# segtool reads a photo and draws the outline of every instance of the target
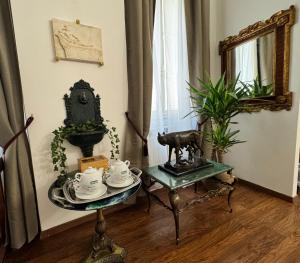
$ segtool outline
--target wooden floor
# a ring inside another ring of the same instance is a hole
[[[144,263],[153,262],[219,262],[223,263],[248,262],[264,262],[268,263],[279,262],[289,263],[300,262],[300,200],[293,204],[257,191],[239,184],[232,198],[233,204],[233,214],[226,212],[226,197],[217,198],[203,204],[199,204],[181,214],[181,234],[182,240],[179,246],[175,246],[175,237],[173,217],[169,211],[153,203],[150,215],[145,212],[146,204],[144,200],[133,206],[106,216],[108,233],[116,242],[127,249],[128,253],[126,261],[130,263],[137,262]],[[18,252],[9,252],[5,262],[36,262],[43,263],[54,262],[65,263],[78,262],[86,256],[90,248],[91,236],[93,232],[94,225],[92,222],[41,241],[37,241]],[[189,199],[193,194],[192,188],[182,190],[182,195]],[[165,192],[161,191],[160,196],[167,196]]]

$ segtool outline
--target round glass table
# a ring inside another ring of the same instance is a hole
[[[83,204],[73,204],[65,200],[62,188],[57,186],[57,180],[49,187],[48,196],[51,202],[55,205],[61,208],[70,210],[81,211],[85,211],[96,210],[97,212],[95,231],[92,241],[92,247],[91,251],[89,255],[83,262],[88,263],[95,262],[99,263],[118,262],[124,262],[126,255],[125,249],[115,244],[113,240],[107,236],[105,232],[106,228],[105,220],[103,214],[103,209],[116,205],[125,201],[131,197],[140,189],[141,183],[123,192],[113,196],[104,199]]]

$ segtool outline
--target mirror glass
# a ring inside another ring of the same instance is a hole
[[[274,31],[255,38],[236,46],[232,49],[228,50],[227,55],[227,77],[233,81],[239,75],[240,81],[237,86],[242,86],[247,87],[248,93],[247,97],[250,98],[271,96],[274,95],[274,87],[273,89],[274,77],[275,33]]]

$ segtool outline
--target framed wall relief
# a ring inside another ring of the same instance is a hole
[[[62,60],[69,60],[86,62],[97,63],[103,66],[103,55],[102,44],[101,29],[94,27],[85,25],[81,25],[78,20],[75,22],[69,22],[56,19],[52,20],[53,37],[54,43],[55,57],[57,61]]]
[[[292,105],[292,94],[289,90],[289,75],[290,53],[290,34],[291,28],[295,21],[295,7],[291,5],[289,9],[280,11],[276,13],[266,20],[257,22],[241,30],[238,35],[230,36],[219,43],[219,52],[221,56],[221,68],[223,73],[225,73],[226,81],[233,81],[239,76],[239,85],[243,85],[247,90],[247,95],[243,101],[243,103],[247,104],[251,110],[255,111],[263,109],[272,110],[281,110],[283,109],[290,110]]]

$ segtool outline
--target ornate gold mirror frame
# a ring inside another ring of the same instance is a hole
[[[228,72],[227,66],[230,62],[230,51],[236,47],[252,39],[274,32],[275,34],[275,51],[273,57],[273,84],[274,82],[273,94],[270,96],[253,98],[244,100],[244,103],[250,106],[254,111],[262,109],[267,109],[272,111],[285,109],[290,111],[292,104],[292,94],[289,90],[289,73],[290,51],[290,30],[295,21],[295,7],[291,5],[289,9],[280,11],[271,16],[269,19],[255,23],[240,31],[238,35],[228,37],[219,43],[219,52],[221,56],[221,66],[222,72]]]

